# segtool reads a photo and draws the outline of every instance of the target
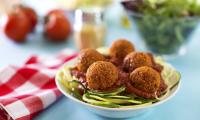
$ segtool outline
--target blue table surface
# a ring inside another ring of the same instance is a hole
[[[155,107],[152,111],[147,114],[143,115],[133,118],[129,118],[129,120],[165,120],[200,120],[200,77],[199,79],[200,71],[200,26],[195,32],[194,32],[190,38],[190,42],[188,45],[188,51],[186,55],[177,57],[168,61],[181,72],[182,76],[181,80],[182,82],[180,90],[174,98],[167,102],[159,106]],[[0,30],[0,68],[8,64],[22,64],[29,56],[33,54],[42,55],[53,55],[61,50],[65,48],[70,48],[75,49],[72,37],[67,42],[60,44],[55,45],[51,43],[46,42],[42,36],[40,30],[34,34],[37,34],[28,36],[28,41],[24,44],[16,44],[8,40],[2,33]],[[92,113],[77,105],[68,99],[64,97],[62,98],[35,117],[34,120],[96,120],[112,120],[107,118],[101,117]],[[145,50],[141,42],[140,43],[140,38],[133,26],[133,28],[128,30],[123,28],[118,24],[109,19],[107,23],[109,27],[108,28],[107,36],[106,41],[106,45],[110,45],[112,41],[118,38],[126,38],[132,40],[137,46],[138,50]]]

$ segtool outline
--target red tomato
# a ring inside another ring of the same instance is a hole
[[[51,40],[56,42],[63,41],[70,35],[71,31],[70,23],[66,16],[64,14],[57,12],[59,13],[54,13],[48,14],[48,16],[46,18],[45,24],[45,28],[44,28],[46,36]]]
[[[30,32],[31,31],[33,31],[37,23],[37,14],[36,13],[32,8],[21,5],[18,5],[16,8],[17,13],[19,11],[24,12],[27,17],[29,20],[31,24]]]
[[[7,15],[8,18],[6,23],[4,29],[5,34],[14,41],[17,42],[24,42],[26,37],[30,30],[30,25],[31,27],[29,20],[23,12],[12,12]]]

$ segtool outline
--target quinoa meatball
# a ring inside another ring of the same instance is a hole
[[[123,61],[124,57],[129,53],[135,50],[135,48],[133,44],[129,41],[124,39],[120,39],[120,40],[115,41],[112,45],[110,49],[110,56],[118,59],[119,60]]]
[[[103,61],[105,60],[104,56],[94,49],[88,48],[89,49],[85,49],[81,51],[78,57],[77,67],[79,71],[84,72],[86,72],[89,66],[93,63],[97,61]]]
[[[123,62],[123,69],[128,72],[132,72],[133,70],[139,67],[146,66],[152,67],[153,66],[153,62],[150,56],[147,54],[143,52],[132,52],[128,54],[125,58]]]
[[[103,61],[98,61],[94,63],[88,68],[88,69],[86,73],[86,78],[87,84],[89,89],[98,90],[104,90],[111,87],[115,84],[118,79],[118,71],[117,69],[112,63]]]
[[[154,93],[155,92],[159,89],[161,78],[159,73],[155,70],[150,67],[144,66],[145,67],[141,67],[136,69],[132,72],[131,71],[130,78],[130,82],[132,85],[134,87],[144,92],[150,93]]]

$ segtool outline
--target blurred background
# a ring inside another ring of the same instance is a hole
[[[6,52],[5,60],[1,60],[0,68],[3,64],[16,63],[15,57],[18,57],[17,63],[22,62],[28,57],[33,54],[52,55],[66,48],[71,48],[77,50],[77,51],[86,48],[96,48],[104,46],[110,46],[113,41],[122,38],[124,38],[133,42],[138,50],[146,51],[150,51],[157,55],[160,55],[164,57],[168,60],[173,60],[185,55],[189,48],[189,45],[193,39],[199,37],[199,24],[200,6],[197,0],[94,0],[43,0],[42,2],[39,0],[0,0],[0,12],[1,16],[0,21],[0,55],[3,56]]]
[[[37,55],[52,56],[61,51],[69,48],[78,51],[84,48],[96,48],[104,46],[111,46],[112,42],[123,37],[135,44],[137,50],[150,51],[157,55],[163,56],[166,60],[172,64],[177,70],[181,72],[182,77],[181,79],[182,83],[180,91],[174,99],[154,111],[156,113],[151,115],[147,118],[154,119],[168,119],[186,119],[199,120],[200,96],[198,80],[199,75],[200,59],[200,28],[199,24],[200,8],[200,4],[199,0],[0,0],[0,68],[9,64],[23,64],[26,59],[35,54]],[[45,119],[62,119],[66,118],[66,113],[61,114],[62,111],[67,111],[70,119],[80,119],[80,117],[84,119],[97,119],[97,116],[91,114],[79,109],[79,106],[74,108],[78,110],[72,113],[70,108],[75,106],[63,98],[62,100],[54,105],[53,108],[47,110],[37,117],[38,120]],[[187,104],[187,109],[184,108]],[[169,115],[165,113],[171,113]],[[102,120],[104,119],[99,117]]]

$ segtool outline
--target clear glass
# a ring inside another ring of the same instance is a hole
[[[103,12],[98,10],[83,10],[79,9],[75,11],[75,15],[74,32],[74,37],[76,45],[78,49],[93,48],[97,48],[103,46],[105,41],[105,37],[106,29],[105,24],[103,18]]]
[[[149,14],[143,14],[139,13],[137,7],[141,4],[143,4],[143,2],[139,0],[134,1],[130,0],[122,0],[121,3],[127,12],[128,15],[131,21],[134,21],[136,24],[140,34],[143,39],[143,43],[145,44],[147,49],[154,53],[158,55],[161,55],[167,58],[171,58],[171,56],[174,57],[178,55],[184,55],[186,52],[186,47],[190,36],[195,29],[196,27],[199,22],[199,16],[180,16],[174,17],[176,16],[157,16]]]
[[[161,55],[167,56],[168,55],[182,55],[186,52],[185,47],[189,39],[188,40],[189,37],[196,27],[199,21],[199,17],[190,17],[178,18],[160,17],[144,15],[143,16],[134,14],[132,14],[132,16],[136,22],[141,35],[147,48],[148,49],[156,54]]]

